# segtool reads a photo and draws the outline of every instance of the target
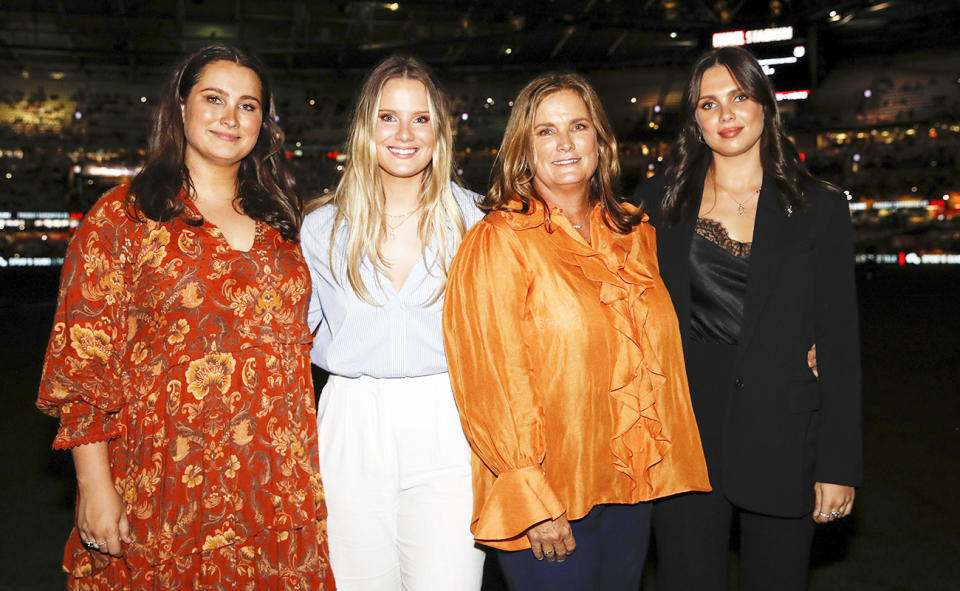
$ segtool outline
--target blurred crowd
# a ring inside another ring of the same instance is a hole
[[[787,109],[788,127],[802,131],[798,144],[812,172],[846,190],[852,206],[852,215],[859,253],[911,251],[942,253],[960,252],[960,219],[949,199],[960,200],[960,121],[948,115],[955,97],[939,81],[875,82],[873,92],[851,108],[845,128],[836,115],[805,107]],[[78,89],[66,94],[36,85],[31,89],[0,89],[0,211],[9,217],[21,212],[85,212],[106,189],[125,180],[144,160],[152,98],[134,92],[100,92]],[[345,85],[340,96],[330,96],[309,87],[279,101],[276,112],[287,135],[287,153],[304,196],[312,199],[334,188],[341,172],[344,129],[349,119],[352,87]],[[499,140],[512,105],[509,98],[481,90],[453,94],[450,107],[455,125],[457,169],[466,186],[482,193],[487,187]],[[625,111],[613,125],[620,133],[622,173],[620,189],[626,196],[643,179],[662,172],[669,150],[675,106],[662,110],[653,108]],[[66,235],[9,223],[0,228],[0,256],[60,256]],[[903,207],[873,207],[876,202],[914,201]]]

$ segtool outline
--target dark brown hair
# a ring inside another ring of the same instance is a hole
[[[805,206],[801,186],[805,182],[825,185],[808,171],[783,126],[773,88],[769,79],[751,52],[739,47],[725,47],[706,52],[694,64],[682,99],[680,129],[672,149],[665,175],[666,190],[663,205],[666,221],[672,225],[696,215],[702,187],[700,183],[712,161],[713,155],[709,146],[704,143],[695,117],[702,78],[706,70],[717,65],[725,67],[744,92],[763,107],[763,129],[760,141],[761,164],[765,175],[770,174],[779,191],[782,206],[800,210]]]
[[[553,73],[541,74],[529,82],[518,94],[508,121],[502,143],[493,167],[491,188],[478,207],[487,212],[497,210],[529,212],[531,199],[543,205],[549,219],[549,207],[533,186],[534,172],[533,130],[536,110],[545,98],[559,91],[570,90],[578,94],[586,106],[597,133],[598,155],[597,168],[590,180],[590,201],[601,201],[603,218],[606,225],[618,233],[627,233],[642,220],[642,210],[630,214],[615,196],[613,186],[620,172],[617,142],[607,116],[595,91],[584,77],[575,73]],[[523,204],[521,210],[513,210],[507,203],[516,199]]]
[[[238,174],[238,194],[234,202],[240,211],[275,228],[286,240],[297,242],[302,218],[302,201],[286,162],[283,147],[285,137],[278,124],[270,80],[263,65],[254,57],[233,46],[211,45],[199,50],[190,56],[176,68],[163,91],[154,114],[146,165],[131,182],[128,214],[139,220],[146,218],[157,221],[165,221],[183,214],[186,204],[178,197],[182,189],[190,199],[195,191],[184,160],[186,141],[181,108],[207,65],[220,61],[227,61],[250,69],[257,75],[261,86],[261,99],[264,109],[259,135],[253,150],[241,161]],[[191,218],[187,223],[198,224],[203,221]]]

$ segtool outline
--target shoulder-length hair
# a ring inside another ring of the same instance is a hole
[[[185,162],[186,141],[182,111],[182,107],[206,66],[217,61],[227,61],[250,69],[257,75],[261,87],[262,121],[257,141],[250,153],[240,163],[237,182],[238,192],[234,204],[243,213],[274,228],[288,241],[297,242],[302,218],[302,202],[283,152],[285,136],[278,124],[271,82],[263,65],[254,57],[235,47],[212,44],[192,54],[175,69],[163,91],[154,114],[147,159],[144,167],[131,182],[127,212],[132,217],[141,221],[144,217],[156,221],[165,221],[184,214],[185,204],[179,195],[183,190],[187,198],[195,198],[195,189]],[[198,226],[203,221],[190,216],[187,222]]]
[[[679,134],[674,144],[666,172],[666,190],[663,203],[664,214],[668,223],[677,223],[696,215],[702,189],[700,182],[711,164],[713,156],[711,149],[703,140],[695,115],[697,109],[702,78],[707,69],[719,65],[726,68],[744,93],[763,106],[763,129],[760,140],[760,157],[764,174],[769,174],[779,191],[781,206],[801,210],[805,204],[800,184],[807,182],[824,184],[813,176],[803,164],[795,147],[787,135],[783,125],[772,84],[755,57],[745,49],[738,47],[724,47],[706,52],[694,64],[685,89],[681,106]]]
[[[549,223],[550,209],[543,197],[538,194],[533,184],[535,174],[534,157],[534,127],[536,111],[544,99],[555,93],[566,90],[576,92],[586,106],[597,134],[598,154],[597,168],[590,180],[590,201],[601,201],[603,220],[608,227],[619,233],[627,233],[642,220],[642,211],[628,212],[614,194],[614,184],[620,173],[617,142],[607,116],[596,92],[584,77],[575,73],[551,72],[538,76],[525,85],[516,98],[492,172],[492,186],[479,206],[486,212],[500,210],[526,213],[530,211],[531,201],[537,201],[543,206]],[[523,205],[515,210],[509,203],[518,199]]]
[[[453,160],[453,139],[447,98],[424,63],[413,57],[391,56],[373,68],[363,82],[355,107],[346,144],[347,164],[337,187],[331,196],[320,198],[309,206],[310,210],[330,203],[338,207],[331,235],[330,254],[331,268],[335,270],[334,259],[335,236],[341,227],[346,226],[346,275],[351,287],[358,296],[369,303],[377,305],[361,277],[360,268],[362,260],[370,260],[380,271],[389,265],[382,254],[381,243],[386,233],[385,196],[380,176],[374,132],[377,122],[383,88],[389,80],[400,79],[420,81],[426,89],[430,120],[435,139],[432,157],[421,178],[419,205],[422,209],[418,230],[425,259],[431,238],[436,238],[436,265],[427,260],[428,268],[438,268],[444,276],[431,302],[436,300],[443,292],[448,266],[465,232],[465,224],[452,190],[452,183],[457,182]]]

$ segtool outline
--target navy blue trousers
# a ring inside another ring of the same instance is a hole
[[[577,549],[563,562],[538,561],[529,549],[514,552],[496,551],[500,566],[511,591],[536,591],[548,589],[554,591],[638,591],[641,585],[643,568],[648,545],[651,519],[651,506],[648,502],[632,505],[607,504],[595,506],[586,517],[570,522]]]

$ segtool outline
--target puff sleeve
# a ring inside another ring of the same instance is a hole
[[[477,457],[495,478],[485,498],[477,498],[473,530],[476,539],[490,546],[511,550],[530,547],[523,533],[533,524],[562,515],[566,509],[551,487],[542,468],[544,450],[542,395],[533,385],[531,364],[525,343],[530,336],[525,328],[526,300],[533,278],[524,263],[524,250],[517,231],[482,220],[466,235],[451,266],[444,304],[444,337],[452,385],[466,435]]]
[[[124,212],[122,191],[115,190],[107,194],[95,205],[77,231],[66,252],[53,328],[46,353],[36,406],[44,413],[59,418],[60,425],[53,444],[54,449],[66,449],[83,444],[109,440],[119,435],[117,416],[124,404],[123,379],[126,348],[127,285],[124,250],[124,229],[134,222]]]

